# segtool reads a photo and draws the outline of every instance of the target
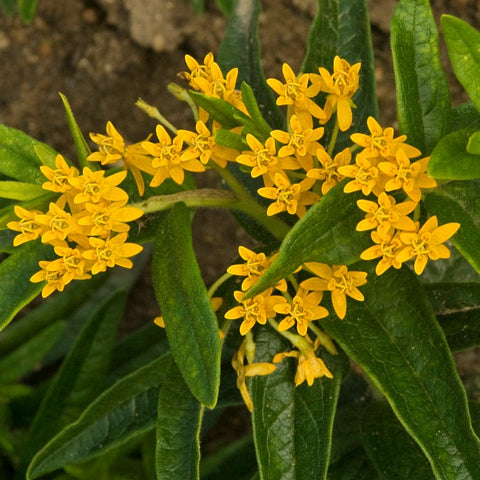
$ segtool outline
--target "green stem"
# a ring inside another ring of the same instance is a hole
[[[144,111],[147,115],[159,121],[163,125],[167,128],[176,136],[178,129],[163,116],[157,108],[147,103],[143,100],[139,98],[135,104],[139,108]]]
[[[241,208],[236,208],[248,214],[255,220],[267,229],[273,236],[279,240],[283,240],[283,239],[289,231],[291,227],[281,220],[275,217],[267,215],[265,209],[258,203],[235,177],[231,171],[227,168],[222,168],[215,165],[214,168],[225,181],[236,195],[240,201]]]
[[[311,322],[309,322],[309,328],[314,332],[320,343],[330,354],[334,355],[339,354],[330,336],[327,334],[317,326]]]
[[[332,157],[336,141],[338,136],[339,130],[338,120],[336,120],[335,123],[334,129],[330,141],[327,152],[328,153],[330,157]]]
[[[211,299],[219,287],[226,281],[233,276],[232,275],[231,273],[226,272],[215,281],[211,286],[208,291],[208,298]]]

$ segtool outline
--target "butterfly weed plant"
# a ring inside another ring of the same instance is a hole
[[[136,105],[159,122],[154,131],[130,145],[107,118],[105,130],[84,137],[66,98],[62,97],[78,158],[72,159],[12,128],[0,126],[0,246],[5,255],[0,267],[0,437],[2,478],[103,479],[406,479],[480,479],[479,398],[468,397],[455,369],[452,353],[478,346],[480,297],[480,90],[480,33],[456,17],[444,16],[441,25],[453,69],[472,100],[452,108],[447,81],[439,60],[439,34],[427,0],[400,0],[392,18],[391,37],[400,132],[379,121],[367,7],[364,1],[321,0],[308,37],[306,56],[298,73],[284,62],[281,78],[263,78],[257,34],[260,1],[237,0],[219,51],[200,58],[185,55],[185,69],[168,89],[191,108],[191,129],[176,129],[156,106],[139,100]],[[228,208],[256,243],[253,249],[241,244],[232,254],[232,265],[211,285],[205,286],[193,251],[191,221],[197,208]],[[161,316],[118,340],[117,333],[130,289],[143,266],[149,262]],[[233,405],[251,412],[252,431],[205,456],[200,441],[222,420],[221,413]],[[195,189],[195,176],[214,169],[221,180],[221,188]],[[45,300],[9,325],[14,316],[40,293]]]

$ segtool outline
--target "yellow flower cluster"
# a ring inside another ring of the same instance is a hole
[[[39,167],[47,180],[42,184],[43,189],[59,194],[58,200],[49,204],[48,212],[30,211],[15,205],[15,212],[20,220],[7,223],[9,229],[20,232],[13,241],[15,246],[40,238],[43,243],[52,245],[58,258],[52,261],[43,261],[39,263],[41,270],[32,276],[30,280],[35,283],[45,281],[41,296],[46,297],[57,290],[61,291],[73,280],[87,279],[116,265],[128,268],[132,267],[131,257],[139,253],[143,248],[138,244],[126,243],[129,227],[127,223],[143,216],[142,210],[127,206],[128,194],[118,186],[125,178],[126,172],[115,173],[105,177],[105,171],[93,171],[85,167],[82,174],[74,167],[69,166],[61,155],[57,155],[54,169],[47,166]]]
[[[391,127],[383,129],[374,118],[370,117],[366,120],[371,135],[356,133],[351,136],[352,141],[363,149],[357,153],[354,165],[347,165],[339,168],[340,174],[352,179],[344,188],[345,192],[361,191],[366,196],[372,193],[377,198],[373,200],[362,199],[357,201],[358,206],[367,215],[357,226],[358,231],[372,230],[371,237],[374,244],[361,254],[362,259],[367,260],[380,259],[376,267],[376,274],[380,275],[391,267],[399,269],[403,262],[415,258],[414,269],[419,276],[423,271],[429,259],[449,258],[450,252],[443,243],[456,233],[460,225],[454,222],[439,226],[436,216],[429,218],[422,226],[407,215],[415,211],[421,199],[422,189],[436,187],[436,182],[426,174],[429,157],[413,160],[422,154],[419,150],[405,142],[406,135],[395,138]],[[408,199],[399,203],[390,193],[397,191]]]
[[[306,380],[310,386],[314,379],[323,376],[332,376],[322,360],[316,356],[315,352],[322,343],[325,347],[326,335],[312,322],[329,316],[329,311],[320,304],[325,292],[330,292],[334,310],[338,317],[344,318],[347,306],[347,295],[361,302],[364,298],[358,287],[365,284],[367,274],[363,272],[348,271],[346,266],[330,266],[314,262],[305,264],[305,270],[314,276],[303,281],[298,285],[295,281],[291,281],[291,290],[296,290],[293,298],[288,291],[287,281],[283,279],[273,287],[251,298],[243,300],[244,293],[256,282],[272,262],[275,256],[267,257],[263,252],[257,253],[245,247],[239,246],[239,255],[246,262],[229,266],[226,272],[243,278],[240,290],[234,292],[234,297],[238,305],[225,312],[225,318],[229,320],[241,320],[240,333],[248,336],[255,324],[266,324],[268,320],[280,332],[287,336],[298,349],[274,356],[273,362],[277,363],[286,357],[295,357],[299,361],[295,381],[297,386]],[[272,363],[256,364],[255,373],[265,375],[272,372]],[[244,368],[243,361],[244,356],[236,354],[233,364],[240,378]],[[245,385],[241,386],[242,395],[246,398]],[[282,317],[277,325],[275,320],[278,315]],[[296,333],[287,332],[295,326]],[[327,348],[334,349],[328,343]],[[249,399],[244,402],[249,405]],[[315,339],[311,338],[312,331]],[[273,294],[276,290],[280,294]]]

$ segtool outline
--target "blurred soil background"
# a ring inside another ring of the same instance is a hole
[[[67,157],[74,158],[74,150],[58,91],[67,95],[80,126],[84,132],[104,132],[106,123],[109,119],[129,142],[138,142],[154,131],[155,123],[133,105],[139,97],[156,106],[176,127],[193,129],[194,125],[189,109],[170,95],[166,89],[167,83],[177,81],[177,73],[185,70],[184,55],[189,54],[200,60],[210,51],[216,53],[227,23],[213,0],[209,0],[204,14],[196,15],[187,0],[39,0],[38,12],[30,25],[23,25],[18,17],[0,13],[0,122],[22,130],[33,137],[47,143]],[[281,77],[281,65],[285,61],[298,70],[305,53],[307,32],[316,10],[316,0],[263,0],[260,28],[263,67],[267,77]],[[239,244],[248,244],[248,240],[227,212],[202,210],[197,213],[194,225],[194,240],[199,262],[207,284],[211,284],[235,258]],[[381,124],[396,126],[394,79],[389,42],[389,24],[396,0],[369,0]],[[127,321],[137,324],[150,321],[158,312],[147,273],[134,292]],[[455,14],[480,29],[480,9],[477,0],[431,0],[437,22],[443,13]],[[478,349],[463,353],[457,361],[462,377],[480,376]],[[449,75],[454,105],[467,98],[454,78],[442,43],[445,68]],[[215,179],[204,174],[198,177],[201,186],[214,184]]]

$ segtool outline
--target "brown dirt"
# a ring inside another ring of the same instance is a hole
[[[209,51],[217,52],[226,23],[213,0],[208,1],[206,14],[198,16],[194,13],[187,0],[86,0],[50,1],[40,0],[38,12],[31,25],[23,26],[19,19],[0,13],[0,57],[2,61],[2,74],[0,78],[0,122],[22,130],[30,135],[51,145],[66,156],[74,157],[74,153],[58,92],[66,94],[83,131],[103,132],[106,121],[111,120],[130,142],[142,139],[154,129],[154,122],[133,106],[138,97],[158,106],[164,115],[179,127],[191,128],[192,120],[187,107],[172,98],[166,89],[168,83],[176,80],[176,74],[184,69],[183,57],[186,52],[200,59]],[[264,0],[260,28],[264,68],[267,76],[279,76],[282,62],[287,61],[295,69],[299,67],[304,54],[306,37],[316,4],[315,0]],[[212,282],[235,257],[237,244],[247,241],[228,213],[216,211],[199,211],[195,225],[195,242],[201,266],[207,283]],[[394,83],[389,44],[389,20],[396,2],[370,0],[381,122],[395,125]],[[441,13],[450,13],[461,17],[480,28],[480,14],[475,0],[433,0],[432,4],[437,19]],[[456,103],[464,100],[466,96],[450,74],[453,96]],[[147,283],[143,281],[138,299],[142,305],[151,301]],[[210,178],[199,182],[203,185],[215,182]],[[446,70],[451,71],[445,58]]]

